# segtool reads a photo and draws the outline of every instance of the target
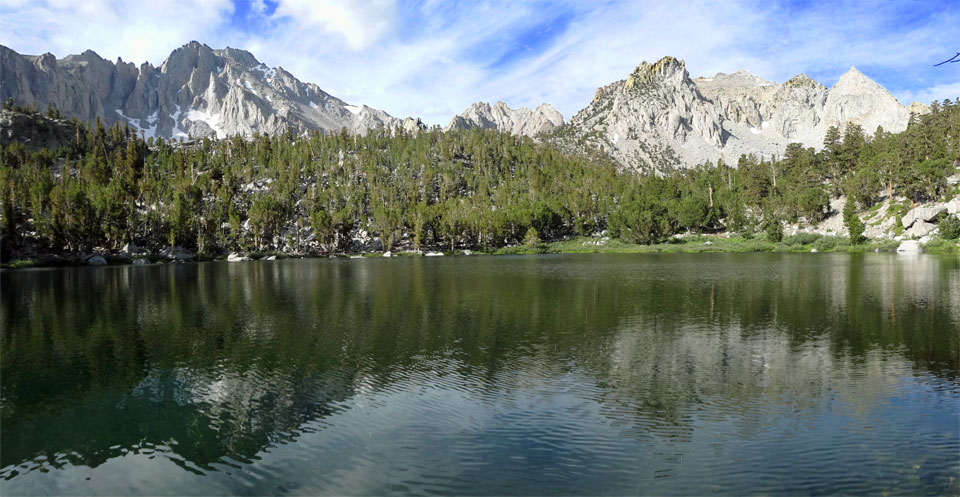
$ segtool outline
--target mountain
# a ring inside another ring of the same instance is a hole
[[[547,133],[563,125],[563,117],[552,105],[542,104],[535,109],[521,108],[511,109],[503,102],[498,102],[492,106],[484,102],[478,102],[473,104],[460,114],[454,117],[444,130],[479,128],[477,129],[494,129],[516,135],[533,137],[541,133]]]
[[[801,74],[780,85],[743,71],[691,79],[682,60],[665,57],[653,64],[643,62],[625,79],[600,88],[592,102],[556,133],[555,141],[566,148],[594,148],[607,152],[623,166],[639,170],[666,170],[721,159],[734,165],[741,154],[755,154],[765,157],[782,155],[788,143],[798,142],[807,147],[821,148],[827,129],[834,125],[842,130],[850,123],[860,124],[869,136],[880,126],[891,133],[905,130],[912,111],[922,111],[920,106],[903,107],[889,92],[853,67],[830,89]]]
[[[504,103],[475,103],[451,120],[445,130],[478,128],[499,130],[517,135],[542,137],[572,153],[596,148],[610,155],[624,167],[641,171],[665,171],[721,159],[734,165],[742,153],[770,157],[782,155],[788,143],[795,142],[820,149],[828,127],[858,123],[869,136],[880,126],[893,133],[905,129],[912,112],[925,112],[922,103],[904,107],[889,92],[853,67],[829,89],[802,74],[780,84],[762,79],[745,71],[691,79],[682,60],[666,56],[654,64],[643,62],[627,78],[597,89],[595,98],[566,123],[555,108],[545,103],[534,109],[512,109]],[[0,100],[44,109],[51,104],[63,114],[91,122],[98,117],[107,124],[129,125],[147,135],[167,138],[244,135],[310,131],[363,133],[381,126],[415,133],[428,127],[417,118],[396,119],[385,112],[362,105],[350,105],[310,83],[302,82],[282,68],[268,68],[247,51],[231,48],[216,50],[195,41],[173,51],[160,67],[105,60],[92,51],[59,59],[48,53],[38,56],[23,55],[0,45]]]
[[[148,136],[171,138],[214,135],[218,137],[240,134],[317,131],[338,133],[342,128],[360,134],[382,125],[392,128],[404,123],[385,112],[362,105],[351,105],[323,91],[315,84],[302,82],[281,67],[271,68],[261,63],[249,52],[232,48],[216,50],[195,41],[174,50],[159,68],[145,62],[138,67],[131,63],[107,61],[91,50],[59,59],[48,53],[38,56],[21,55],[9,48],[0,45],[0,101],[11,99],[18,105],[32,105],[42,110],[50,104],[64,114],[91,121],[98,117],[108,125],[115,123],[127,124]],[[419,121],[415,120],[407,126],[416,128]]]

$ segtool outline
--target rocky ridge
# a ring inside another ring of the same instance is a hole
[[[452,119],[445,130],[480,129],[494,129],[516,135],[533,137],[543,133],[548,133],[563,125],[564,121],[562,116],[552,105],[542,104],[535,109],[523,108],[512,109],[503,102],[498,102],[492,106],[484,102],[476,102]]]
[[[854,68],[850,69],[829,89],[802,74],[780,84],[765,80],[745,71],[691,79],[682,60],[665,57],[655,63],[642,63],[625,79],[600,88],[592,102],[571,119],[557,135],[556,141],[567,148],[595,148],[607,152],[624,167],[645,171],[690,167],[709,161],[723,160],[734,165],[741,154],[754,154],[768,158],[782,154],[789,143],[798,142],[807,147],[821,148],[827,129],[835,125],[842,131],[850,123],[857,123],[871,136],[879,125],[891,133],[906,129],[912,112],[925,112],[922,103],[904,107],[889,92]]]
[[[323,91],[315,84],[302,82],[281,67],[271,68],[260,62],[249,52],[233,48],[216,50],[197,42],[191,42],[174,51],[158,68],[147,62],[138,66],[120,60],[111,63],[90,50],[58,60],[49,52],[39,56],[21,55],[9,48],[0,45],[0,100],[13,99],[17,105],[32,105],[42,110],[50,104],[64,114],[88,121],[100,118],[106,125],[127,124],[144,135],[168,138],[245,135],[292,131],[299,134],[307,131],[338,132],[345,127],[351,133],[362,133],[380,126],[391,128],[404,125],[402,121],[382,111],[362,105],[351,105]],[[419,127],[416,120],[408,126]]]

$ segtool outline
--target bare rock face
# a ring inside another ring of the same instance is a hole
[[[565,130],[559,133],[561,145],[574,148],[594,148],[607,152],[625,167],[641,170],[668,170],[688,164],[693,165],[707,159],[719,157],[726,138],[723,131],[722,107],[704,97],[689,76],[683,61],[670,57],[666,57],[653,64],[642,63],[625,79],[599,89],[593,101],[570,120]]]
[[[821,148],[828,128],[835,125],[843,132],[847,124],[856,123],[870,136],[881,125],[886,131],[897,132],[906,129],[911,113],[923,113],[924,107],[920,103],[905,107],[883,88],[852,67],[830,90],[801,73],[781,85],[741,71],[690,80],[683,61],[669,56],[653,64],[643,62],[625,79],[599,89],[593,101],[570,120],[567,126],[556,135],[556,141],[566,148],[579,149],[595,148],[607,152],[624,167],[645,171],[662,171],[678,167],[692,167],[707,161],[723,160],[734,165],[741,154],[753,154],[769,158],[782,155],[789,143],[800,143],[807,147]]]
[[[462,113],[454,117],[444,130],[461,129],[493,129],[516,135],[533,137],[539,134],[549,132],[563,125],[563,117],[554,107],[548,104],[542,104],[535,109],[521,108],[511,109],[503,102],[498,102],[492,106],[484,102],[478,102],[473,104]]]
[[[175,138],[244,135],[290,132],[299,134],[311,131],[334,133],[344,129],[353,134],[362,134],[382,126],[392,130],[403,122],[380,110],[349,104],[323,91],[314,84],[301,82],[282,68],[271,68],[261,63],[249,52],[232,48],[216,50],[197,42],[191,42],[177,49],[157,68],[146,62],[139,66],[119,60],[113,64],[91,51],[57,60],[53,55],[29,56],[21,55],[6,47],[0,45],[0,100],[13,99],[18,105],[32,105],[42,110],[51,104],[65,115],[91,121],[98,117],[108,126],[118,122],[148,136]]]
[[[888,132],[900,132],[906,129],[910,116],[910,109],[901,105],[888,91],[864,75],[853,66],[837,82],[831,89],[827,97],[824,110],[824,126],[836,126],[842,129],[849,123],[859,124],[867,133],[873,134],[877,127],[881,126]]]

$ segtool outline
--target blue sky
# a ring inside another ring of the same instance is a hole
[[[269,66],[279,66],[349,102],[383,109],[396,116],[419,115],[432,124],[443,124],[474,101],[504,101],[513,107],[553,103],[567,119],[590,101],[597,87],[625,77],[638,63],[672,55],[685,60],[692,77],[742,69],[779,83],[803,72],[829,87],[852,65],[889,89],[903,103],[960,97],[960,63],[932,66],[960,51],[960,1],[775,1],[737,0],[715,1],[608,1],[280,0],[159,0],[132,2],[101,0],[0,0],[0,43],[25,54],[53,53],[59,57],[92,48],[105,58],[159,64],[174,49],[194,39],[216,48],[227,46],[248,49]]]

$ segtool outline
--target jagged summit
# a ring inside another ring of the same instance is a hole
[[[597,148],[607,152],[626,167],[649,171],[691,166],[720,159],[733,164],[742,153],[769,157],[781,155],[789,142],[797,142],[809,147],[821,148],[826,130],[831,126],[843,128],[851,123],[860,124],[868,135],[879,126],[893,132],[905,129],[910,112],[878,84],[853,67],[829,89],[801,73],[782,85],[764,79],[743,70],[690,80],[684,61],[666,56],[653,64],[643,62],[624,80],[599,88],[593,101],[573,117],[565,128],[560,145],[577,148]]]
[[[545,103],[532,110],[528,108],[511,109],[506,103],[499,101],[492,106],[485,102],[477,102],[471,105],[463,112],[452,119],[445,130],[478,128],[479,129],[495,129],[517,135],[533,137],[553,130],[563,124],[563,117],[553,106]]]
[[[679,60],[671,56],[666,56],[652,64],[645,61],[638,65],[628,77],[626,81],[626,88],[632,88],[640,84],[658,80],[683,80],[689,77],[683,60]]]
[[[825,88],[825,87],[805,74],[802,73],[795,76],[786,82],[785,81],[784,86],[792,88]]]
[[[281,67],[272,68],[262,63],[250,52],[235,48],[214,49],[196,40],[175,49],[158,68],[145,61],[138,67],[131,63],[107,61],[91,50],[57,59],[53,55],[25,56],[0,45],[0,72],[3,76],[0,99],[12,98],[16,103],[41,108],[52,105],[65,114],[89,121],[99,117],[108,125],[120,122],[147,136],[170,138],[210,136],[249,135],[256,133],[304,132],[308,131],[337,132],[344,128],[353,133],[363,133],[380,125],[392,129],[402,125],[402,121],[382,111],[364,106],[351,105],[325,92],[314,84],[302,82]]]

